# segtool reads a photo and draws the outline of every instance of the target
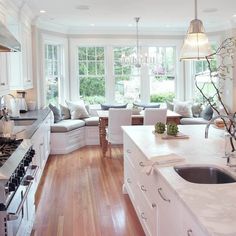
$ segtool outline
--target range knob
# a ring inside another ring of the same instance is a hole
[[[15,191],[16,187],[14,183],[10,182],[8,186],[9,188],[10,193],[11,191]]]
[[[30,153],[31,158],[35,155],[35,151],[36,150],[32,149],[31,148]]]
[[[29,166],[30,161],[29,160],[27,157],[23,162],[24,167],[25,166]]]
[[[25,173],[25,170],[23,166],[22,166],[18,169],[17,174],[18,177],[23,177]]]
[[[13,177],[11,181],[14,185],[15,183],[15,186],[19,186],[20,182],[20,178],[16,177]]]

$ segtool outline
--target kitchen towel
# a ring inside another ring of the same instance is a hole
[[[147,175],[151,175],[153,173],[154,167],[155,166],[170,166],[176,163],[180,162],[185,161],[185,158],[182,157],[176,154],[172,153],[171,154],[165,155],[156,156],[152,158],[148,161],[144,163],[144,166],[142,172],[146,173]]]

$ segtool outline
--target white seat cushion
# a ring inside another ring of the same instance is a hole
[[[81,127],[85,126],[85,121],[81,120],[63,120],[59,122],[52,125],[51,126],[51,132],[54,133],[58,133],[67,132]]]
[[[87,126],[98,126],[99,121],[99,117],[88,117],[90,118],[86,118],[84,119],[86,127]]]
[[[200,117],[198,118],[182,118],[180,121],[181,124],[184,125],[188,125],[193,124],[191,125],[198,124],[206,124],[210,121],[204,119]]]

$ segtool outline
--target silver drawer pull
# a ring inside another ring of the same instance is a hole
[[[158,192],[161,197],[164,201],[171,202],[171,200],[166,198],[163,194],[162,192],[162,188],[158,188]]]
[[[156,204],[154,203],[152,203],[152,208],[155,208],[156,206]]]
[[[139,166],[144,167],[145,166],[143,162],[139,162]]]
[[[146,192],[147,190],[144,185],[140,185],[142,186],[140,187],[142,191]]]
[[[131,179],[129,177],[127,180],[128,183],[132,183]]]
[[[193,232],[190,228],[188,231],[187,229],[187,236],[193,236]]]
[[[130,151],[132,150],[128,149],[125,151],[130,154],[132,152]]]
[[[146,221],[147,221],[147,217],[146,219],[144,212],[141,213],[141,218],[145,220]]]
[[[1,83],[1,86],[4,86],[5,84],[6,83]]]

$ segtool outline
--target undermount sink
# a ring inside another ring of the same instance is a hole
[[[14,125],[17,126],[29,126],[33,124],[37,119],[33,118],[31,119],[15,119],[14,121]]]
[[[187,181],[194,183],[203,184],[219,184],[232,183],[236,182],[236,178],[234,177],[229,173],[216,167],[202,166],[185,166],[183,167],[174,167],[174,169],[181,177]]]

